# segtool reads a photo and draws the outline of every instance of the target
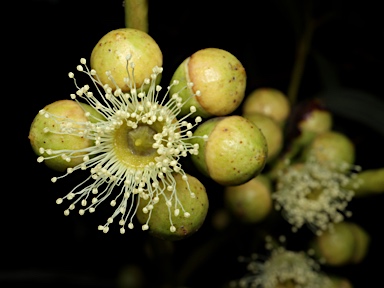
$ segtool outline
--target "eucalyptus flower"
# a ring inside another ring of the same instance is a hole
[[[117,85],[110,72],[106,73],[114,87],[102,83],[95,69],[89,69],[83,57],[76,70],[89,76],[97,93],[93,93],[89,85],[79,86],[72,72],[68,74],[78,90],[70,96],[73,101],[88,103],[97,113],[84,110],[88,121],[83,121],[57,116],[42,109],[39,114],[57,123],[56,128],[44,127],[44,132],[78,136],[91,140],[94,145],[76,150],[54,150],[44,146],[37,150],[42,154],[36,159],[40,162],[58,157],[70,162],[81,157],[80,163],[72,167],[68,167],[65,174],[51,179],[53,184],[79,170],[89,170],[89,176],[65,195],[56,200],[57,205],[71,200],[63,215],[69,215],[77,206],[79,215],[83,215],[87,212],[93,213],[101,203],[108,202],[113,208],[113,212],[104,225],[99,225],[98,229],[107,234],[110,224],[117,220],[121,227],[120,232],[125,234],[125,227],[134,228],[133,220],[141,200],[147,204],[141,209],[149,216],[147,222],[142,225],[142,230],[147,230],[152,211],[162,196],[168,208],[170,232],[176,231],[171,217],[189,217],[193,211],[186,211],[178,197],[174,175],[179,175],[187,184],[189,196],[194,199],[195,195],[188,185],[188,176],[181,166],[180,159],[190,154],[198,154],[199,145],[188,143],[194,136],[191,130],[202,121],[202,117],[190,118],[197,108],[191,106],[188,114],[179,119],[177,117],[185,102],[179,96],[177,92],[167,97],[172,86],[178,84],[177,79],[168,87],[164,97],[160,97],[161,88],[156,81],[162,72],[162,67],[154,67],[151,74],[140,87],[136,87],[134,76],[134,64],[127,55],[127,76],[123,81],[130,89],[126,93]],[[195,96],[200,94],[198,90]]]
[[[338,223],[351,216],[352,212],[347,209],[348,204],[352,199],[354,195],[354,189],[360,184],[354,180],[361,167],[345,163],[341,164],[342,169],[336,169],[332,163],[322,164],[311,157],[303,163],[298,163],[289,165],[279,173],[277,181],[276,191],[271,195],[275,202],[275,208],[282,211],[282,215],[292,226],[292,230],[295,232],[304,225],[307,225],[314,233],[318,235],[332,227],[333,223]],[[353,181],[356,186],[347,188]]]
[[[231,287],[268,288],[327,288],[332,287],[330,278],[321,271],[319,263],[309,256],[308,252],[300,251],[292,251],[280,246],[272,248],[271,242],[266,244],[267,248],[270,252],[269,256],[260,255],[255,253],[248,257],[240,257],[239,260],[247,263],[248,274],[236,281],[230,283]]]

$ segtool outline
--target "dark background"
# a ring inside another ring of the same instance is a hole
[[[97,231],[97,225],[103,223],[109,214],[107,209],[93,215],[64,217],[62,208],[55,204],[56,198],[65,194],[82,178],[76,174],[54,185],[49,179],[58,174],[37,163],[27,138],[30,124],[39,110],[49,103],[61,99],[68,99],[74,88],[72,81],[67,77],[68,72],[74,71],[82,56],[88,59],[93,47],[102,36],[111,30],[124,27],[124,13],[121,1],[81,0],[31,1],[14,2],[11,8],[3,10],[13,19],[4,24],[4,48],[3,68],[7,67],[4,97],[9,101],[4,108],[8,142],[3,141],[6,162],[1,207],[3,227],[1,231],[2,245],[0,276],[0,287],[115,287],[123,268],[134,267],[140,270],[129,275],[142,275],[148,287],[176,287],[176,282],[187,287],[223,287],[229,281],[245,274],[245,267],[237,262],[237,256],[253,252],[254,244],[252,240],[259,227],[233,227],[224,233],[215,229],[212,223],[213,215],[222,205],[222,189],[206,179],[211,206],[206,222],[198,233],[187,239],[173,243],[152,238],[138,228],[122,236],[113,224],[107,235]],[[309,3],[313,4],[312,16],[323,21],[314,34],[298,96],[299,101],[319,96],[326,100],[335,118],[334,128],[348,135],[357,147],[356,163],[366,169],[383,167],[384,127],[383,104],[384,28],[379,1],[285,1],[208,1],[149,1],[149,33],[158,43],[164,54],[163,83],[167,83],[178,65],[187,57],[201,48],[214,47],[224,49],[235,55],[243,64],[247,72],[247,93],[258,87],[269,86],[287,92],[299,37],[303,29]],[[378,287],[382,281],[383,243],[384,196],[353,200],[350,207],[354,213],[351,219],[365,228],[372,238],[370,250],[363,263],[329,270],[336,274],[349,278],[355,287]],[[292,243],[305,243],[308,235],[304,232],[292,236]]]

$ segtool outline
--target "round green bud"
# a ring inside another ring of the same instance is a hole
[[[313,110],[309,112],[311,113],[307,113],[303,119],[298,123],[299,129],[302,133],[310,132],[311,133],[318,134],[329,131],[331,130],[333,122],[333,118],[331,113],[329,111],[323,110]]]
[[[131,69],[131,67],[127,67],[127,56],[129,59],[129,63],[134,63],[134,78],[136,87],[139,88],[143,85],[145,79],[150,78],[152,70],[155,66],[161,67],[163,63],[163,55],[158,45],[152,37],[146,33],[140,30],[129,28],[120,28],[109,32],[102,37],[95,46],[92,51],[90,60],[91,68],[96,71],[100,80],[103,84],[107,84],[113,89],[115,89],[115,85],[109,78],[106,72],[109,71],[115,82],[123,92],[129,92],[130,88],[124,81],[127,77],[127,68]]]
[[[248,95],[244,99],[242,107],[242,114],[248,114],[256,112],[266,115],[270,117],[280,124],[284,123],[288,117],[290,113],[290,104],[288,99],[285,94],[278,90],[273,88],[267,87],[263,87],[254,90]]]
[[[191,106],[195,106],[197,110],[193,115],[200,116],[204,118],[215,116],[224,116],[229,114],[239,107],[244,97],[246,85],[246,72],[241,62],[233,55],[228,51],[216,48],[206,48],[196,52],[182,62],[176,70],[171,80],[172,84],[176,79],[180,84],[172,86],[169,94],[170,96],[177,92],[186,103],[181,110],[180,116],[188,114]],[[183,86],[189,86],[182,91],[178,92]],[[193,86],[189,85],[187,83],[193,83]]]
[[[351,230],[354,235],[355,239],[355,249],[351,259],[351,263],[356,264],[360,263],[365,257],[368,251],[369,246],[370,242],[370,237],[368,233],[359,225],[355,223],[349,222],[349,225]]]
[[[190,156],[196,167],[205,175],[209,177],[218,183],[225,186],[240,185],[248,181],[259,174],[263,169],[266,163],[268,152],[267,142],[265,137],[259,128],[249,120],[241,116],[235,115],[211,118],[198,126],[194,133],[195,137],[191,139],[191,143],[199,145],[199,154]],[[203,138],[205,134],[209,137],[207,139]]]
[[[76,126],[76,122],[84,122],[88,121],[84,108],[87,104],[80,106],[77,102],[70,100],[58,100],[44,107],[36,116],[31,124],[28,138],[29,138],[33,151],[40,156],[47,157],[51,156],[46,151],[59,150],[80,150],[94,145],[92,141],[84,137],[73,135],[57,133],[60,132],[60,118],[73,121],[73,125]],[[44,163],[50,168],[59,171],[64,171],[68,168],[73,167],[83,162],[82,157],[72,157],[69,162],[61,157],[53,157],[55,158],[45,159]],[[91,107],[86,108],[91,110]]]
[[[287,126],[287,130],[286,132],[288,138],[293,137],[297,138],[294,141],[298,144],[292,144],[295,145],[305,146],[311,142],[316,135],[326,132],[331,130],[333,123],[333,117],[331,112],[327,110],[326,106],[321,100],[317,98],[313,98],[301,102],[297,104],[289,119],[290,121]]]
[[[232,186],[228,186],[224,188],[224,201],[226,206],[233,216],[241,222],[246,223],[258,223],[265,219],[270,212],[272,208],[271,185],[270,180],[264,175],[261,174],[242,185]]]
[[[329,131],[316,135],[310,144],[304,149],[303,153],[304,159],[312,158],[319,163],[326,165],[337,170],[343,170],[343,167],[350,168],[350,165],[354,163],[355,157],[355,149],[354,145],[350,139],[345,135],[339,132],[333,131]]]
[[[314,247],[315,256],[325,263],[326,265],[333,266],[340,266],[348,264],[354,255],[355,251],[355,236],[348,223],[344,221],[334,224],[334,227],[325,231],[320,235],[315,237],[312,243],[313,249]]]
[[[197,232],[204,222],[208,211],[209,203],[207,194],[204,185],[196,178],[190,175],[187,175],[187,180],[183,179],[182,175],[178,174],[174,174],[174,178],[176,183],[175,187],[177,194],[177,198],[179,202],[178,212],[176,212],[175,207],[168,206],[165,197],[160,197],[154,208],[151,211],[149,222],[148,219],[149,215],[142,210],[147,205],[148,201],[141,198],[138,207],[136,214],[138,221],[142,224],[148,223],[149,227],[149,233],[153,236],[166,240],[180,240],[190,236]],[[168,199],[172,196],[172,192],[165,188],[164,194]],[[194,197],[190,194],[194,192]],[[175,228],[174,232],[171,228]]]
[[[266,139],[268,148],[268,157],[267,161],[269,162],[275,159],[280,152],[283,146],[283,131],[281,126],[274,120],[270,117],[260,113],[256,112],[252,113],[243,114],[242,116],[251,121],[260,128]]]

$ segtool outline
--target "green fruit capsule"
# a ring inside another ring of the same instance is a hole
[[[263,175],[258,175],[258,176],[241,185],[224,187],[224,201],[226,206],[233,216],[241,222],[246,223],[257,223],[262,221],[268,215],[272,208],[271,184],[268,178]]]
[[[205,220],[208,211],[209,203],[208,197],[204,185],[196,178],[190,175],[186,175],[174,174],[174,182],[169,187],[173,189],[165,188],[163,195],[159,198],[157,203],[153,204],[147,200],[140,198],[136,215],[137,219],[143,226],[143,230],[148,230],[151,235],[166,240],[180,240],[190,236],[199,230]],[[173,201],[172,197],[177,197]]]
[[[199,151],[197,155],[191,155],[192,161],[201,172],[223,186],[240,185],[261,173],[266,163],[268,153],[267,142],[265,137],[259,128],[249,120],[241,116],[235,115],[230,116],[218,117],[209,119],[198,126],[194,133],[195,138],[191,139],[191,143],[200,145]],[[207,134],[209,139],[202,138]]]
[[[38,161],[43,161],[50,168],[59,171],[64,171],[68,168],[73,167],[83,162],[82,153],[77,153],[65,154],[64,150],[79,150],[93,146],[93,141],[84,137],[71,134],[69,129],[76,129],[77,123],[86,122],[90,119],[98,119],[95,117],[87,117],[86,111],[90,112],[92,109],[89,105],[85,104],[80,105],[76,102],[71,100],[58,100],[44,107],[35,117],[31,125],[28,137],[33,150],[39,156]],[[66,157],[55,157],[55,151],[62,151]],[[62,132],[67,131],[67,133]]]
[[[241,103],[244,97],[246,85],[246,73],[244,67],[238,59],[228,51],[216,48],[206,48],[196,52],[182,62],[176,70],[171,80],[171,84],[175,80],[179,81],[179,85],[172,86],[169,95],[171,96],[184,86],[189,87],[178,93],[186,103],[182,108],[180,116],[188,114],[191,106],[195,106],[197,110],[194,115],[198,115],[204,118],[208,118],[214,116],[224,116],[233,112]]]
[[[127,28],[120,28],[109,32],[102,37],[95,46],[92,51],[90,61],[92,69],[96,70],[98,76],[101,82],[110,86],[112,90],[116,89],[116,85],[124,92],[130,92],[130,84],[125,82],[127,78],[127,73],[132,67],[127,67],[127,58],[129,58],[130,63],[134,63],[134,78],[137,89],[141,87],[149,76],[153,74],[152,69],[155,67],[161,67],[163,63],[163,55],[158,45],[152,37],[146,33],[137,29]],[[109,77],[113,76],[113,80]],[[156,79],[160,81],[160,77]],[[128,78],[133,80],[133,77]]]

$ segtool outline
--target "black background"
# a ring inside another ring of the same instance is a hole
[[[212,227],[211,218],[215,210],[221,207],[221,189],[206,179],[211,208],[206,223],[196,235],[178,242],[170,243],[155,239],[137,229],[120,236],[117,226],[112,226],[108,235],[97,231],[97,224],[103,224],[109,212],[107,208],[94,215],[64,217],[62,207],[55,205],[55,199],[63,195],[77,183],[82,175],[75,175],[53,185],[50,180],[56,173],[37,163],[27,138],[30,124],[39,110],[53,101],[67,98],[75,89],[67,74],[75,69],[81,57],[88,59],[93,47],[102,36],[111,30],[124,27],[124,13],[121,1],[81,0],[31,1],[14,2],[15,7],[3,10],[11,16],[4,25],[3,53],[3,100],[7,135],[3,139],[5,155],[1,204],[2,220],[2,248],[0,278],[0,287],[114,287],[122,268],[134,264],[142,269],[148,287],[173,287],[171,283],[190,262],[190,277],[182,284],[188,287],[223,287],[228,281],[245,274],[245,268],[237,263],[236,256],[252,252],[252,229],[238,228],[224,236]],[[149,33],[158,43],[164,55],[163,83],[167,83],[179,64],[198,49],[213,47],[224,49],[235,55],[243,64],[247,72],[247,93],[258,87],[269,86],[286,91],[295,57],[297,34],[302,24],[304,12],[309,1],[239,1],[234,2],[216,1],[149,1]],[[332,84],[372,95],[379,101],[383,101],[384,34],[381,10],[374,1],[314,1],[314,16],[326,20],[316,29],[297,100],[304,100],[332,89]],[[371,250],[362,264],[338,268],[331,272],[350,278],[355,287],[378,287],[382,281],[383,237],[384,199],[381,195],[373,198],[355,200],[350,204],[354,213],[352,220],[362,225],[372,236]],[[348,135],[356,143],[357,153],[356,163],[366,168],[378,168],[383,166],[384,133],[350,117],[335,114],[335,127]],[[332,69],[325,73],[319,69],[319,54]],[[307,234],[293,235],[292,243],[299,243]],[[192,259],[194,255],[201,255],[202,263]],[[208,246],[207,250],[198,254],[196,249]]]

